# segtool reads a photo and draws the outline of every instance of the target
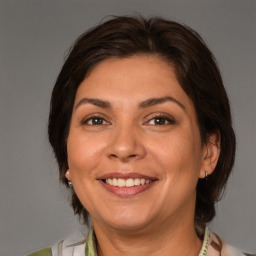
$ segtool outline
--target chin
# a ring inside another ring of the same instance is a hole
[[[104,217],[104,223],[108,225],[115,229],[122,230],[130,230],[130,231],[134,230],[138,230],[144,228],[150,224],[151,222],[152,224],[152,219],[150,216],[142,215],[141,213],[135,212],[137,213],[131,212],[126,212],[122,211],[124,212],[119,212],[114,214],[110,214],[109,218]]]
[[[123,221],[114,221],[111,223],[113,228],[118,230],[129,231],[136,231],[144,228],[149,224],[145,222],[130,220],[132,221],[125,221],[121,220]]]

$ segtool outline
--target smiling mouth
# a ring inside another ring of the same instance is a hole
[[[97,178],[97,179],[104,188],[108,191],[118,196],[123,197],[131,197],[141,193],[151,188],[159,180],[155,177],[152,177],[144,175],[137,173],[123,173],[117,172],[115,173],[109,173]]]
[[[111,186],[120,187],[133,187],[135,186],[146,185],[151,183],[155,180],[151,180],[142,178],[130,178],[126,179],[120,178],[109,178],[107,179],[103,179],[102,181],[107,184]]]

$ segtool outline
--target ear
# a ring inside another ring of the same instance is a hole
[[[69,180],[71,180],[71,175],[69,170],[68,169],[65,175],[65,177]]]
[[[209,135],[203,149],[202,162],[200,173],[200,178],[205,178],[206,176],[206,171],[208,175],[212,174],[217,164],[219,158],[220,152],[220,135],[219,131],[217,131]]]

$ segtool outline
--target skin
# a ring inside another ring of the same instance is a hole
[[[198,255],[202,243],[196,235],[194,227],[194,219],[196,192],[196,185],[199,178],[204,178],[206,170],[210,175],[216,166],[219,154],[219,134],[211,134],[211,142],[202,146],[195,110],[192,102],[180,86],[175,75],[173,66],[167,63],[157,56],[136,56],[123,59],[107,59],[96,66],[80,85],[77,91],[71,122],[67,145],[69,169],[66,174],[67,178],[72,181],[75,191],[81,202],[90,214],[97,238],[98,255]],[[134,173],[153,177],[157,180],[146,190],[135,195],[123,197],[109,191],[102,185],[98,178],[112,172],[125,174]],[[140,103],[152,98],[168,97],[175,99],[150,106],[139,107]],[[104,100],[108,102],[111,107],[105,108],[83,100],[84,98]]]

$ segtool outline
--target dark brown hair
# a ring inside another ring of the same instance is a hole
[[[232,127],[230,108],[226,92],[214,57],[198,33],[185,25],[159,18],[146,19],[141,17],[114,17],[81,35],[74,44],[66,60],[58,77],[52,93],[48,130],[50,143],[53,148],[59,167],[60,181],[67,185],[65,174],[68,169],[67,154],[67,140],[74,101],[77,89],[80,84],[88,74],[98,63],[109,58],[122,58],[137,55],[155,55],[174,65],[178,81],[183,89],[193,102],[196,110],[202,143],[204,144],[212,133],[218,131],[221,137],[220,156],[214,172],[208,177],[207,181],[199,179],[197,187],[197,195],[195,217],[195,224],[201,228],[215,216],[215,202],[220,199],[233,165],[235,152],[235,136]],[[81,204],[73,189],[71,203],[75,213],[82,217],[86,224],[88,217],[88,212]]]

